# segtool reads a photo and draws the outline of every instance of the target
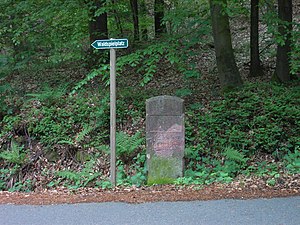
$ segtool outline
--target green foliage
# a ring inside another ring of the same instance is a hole
[[[9,188],[8,191],[13,192],[17,192],[15,191],[22,192],[30,192],[32,189],[32,181],[28,179],[23,182],[19,181],[15,183],[13,187]]]
[[[49,188],[50,187],[54,186],[60,183],[62,183],[67,187],[71,189],[77,189],[81,187],[85,187],[91,183],[101,176],[101,172],[99,172],[95,169],[95,165],[96,161],[95,160],[91,160],[87,162],[86,162],[82,170],[80,171],[65,170],[56,172],[56,176],[60,179],[57,181],[53,181],[48,184]]]
[[[241,173],[249,174],[254,172],[261,176],[268,175],[274,177],[273,172],[279,170],[277,164],[260,163],[255,167],[248,165],[249,159],[256,155],[265,154],[271,154],[276,160],[284,160],[288,170],[293,173],[299,170],[298,163],[299,136],[300,132],[299,128],[300,114],[299,104],[300,94],[298,87],[287,87],[274,84],[260,83],[262,84],[247,84],[242,90],[227,94],[223,100],[211,103],[212,107],[208,113],[197,113],[197,111],[187,113],[186,130],[186,136],[187,144],[185,154],[187,161],[186,179],[177,181],[187,183],[191,182],[195,183],[204,184],[217,181],[229,181],[237,175]],[[274,182],[271,180],[270,185]]]
[[[147,178],[146,156],[144,152],[140,152],[142,153],[139,153],[132,159],[131,163],[123,164],[122,160],[118,160],[117,163],[117,185],[123,186],[134,185],[138,187],[146,184]],[[125,169],[126,165],[130,168]]]
[[[9,169],[0,169],[0,191],[2,191],[6,189],[6,175],[9,171]]]
[[[234,149],[230,148],[226,148],[224,152],[223,153],[224,157],[229,160],[233,161],[240,164],[243,164],[247,162],[247,158],[245,158],[244,154]]]
[[[300,116],[299,105],[299,99],[300,93],[298,87],[286,88],[283,86],[264,84],[257,85],[248,85],[241,91],[228,94],[224,100],[213,103],[213,108],[211,112],[200,119],[199,141],[204,146],[212,146],[212,152],[222,151],[224,144],[236,150],[242,150],[246,156],[250,156],[258,152],[270,153],[279,158],[288,151],[294,151],[295,147],[300,144],[296,141],[299,137],[299,120]]]
[[[147,175],[146,158],[146,154],[144,153],[138,153],[136,157],[134,158],[133,159],[133,164],[131,167],[131,171],[133,174],[134,175],[130,176],[130,183],[133,185],[140,186],[145,184],[147,179]]]
[[[199,34],[204,35],[209,33],[210,31],[208,24],[209,22],[208,18],[209,16],[209,6],[207,1],[197,0],[190,4],[190,2],[182,0],[175,0],[169,5],[169,9],[165,13],[164,22],[170,26],[170,34],[175,35],[179,34],[180,36],[190,40],[190,41],[194,42],[197,35],[198,37],[198,43],[199,41]]]
[[[0,54],[0,95],[0,122],[4,116],[12,113],[13,107],[8,103],[7,99],[12,96],[13,89],[10,84],[6,81],[6,77],[8,72],[3,69],[3,67],[6,67],[5,62],[3,62],[5,57]]]
[[[20,164],[15,164],[14,162],[13,166],[11,165],[6,167],[0,168],[0,190],[7,190],[11,192],[18,191],[27,192],[32,191],[32,181],[28,179],[24,180],[20,175],[21,169],[22,168]]]
[[[300,151],[298,146],[298,149],[293,153],[291,152],[287,154],[284,158],[284,162],[288,171],[289,172],[293,174],[299,174],[300,172]]]
[[[58,99],[55,105],[49,104],[43,105],[43,101],[41,106],[30,108],[28,113],[31,117],[27,121],[28,130],[33,137],[38,137],[42,143],[49,146],[55,144],[69,144],[75,146],[79,146],[84,144],[91,139],[90,134],[98,131],[99,128],[107,126],[109,118],[106,113],[108,109],[107,98],[103,98],[100,102],[96,96],[78,97],[80,96],[65,96]],[[46,97],[46,103],[50,100]]]
[[[97,187],[101,187],[103,189],[111,189],[113,186],[111,182],[109,180],[105,179],[106,180],[96,181],[96,185]]]
[[[116,154],[121,160],[125,162],[129,162],[134,156],[134,152],[135,154],[141,147],[142,143],[144,143],[144,138],[142,137],[140,132],[138,132],[131,136],[126,133],[122,131],[116,133]],[[109,154],[110,148],[109,150],[109,146],[105,146],[104,148],[107,154]]]
[[[134,136],[129,136],[127,133],[123,132],[117,132],[116,137],[116,145],[117,151],[116,149],[117,156],[124,159],[130,157],[141,145],[144,141],[144,138],[141,137],[141,133],[138,132],[133,135]]]
[[[240,165],[234,161],[228,160],[224,162],[218,159],[210,158],[203,157],[201,164],[197,164],[194,169],[188,167],[185,172],[185,176],[182,178],[178,178],[175,183],[178,184],[185,185],[192,184],[196,184],[201,185],[210,184],[214,182],[221,182],[226,183],[231,182],[236,175],[241,169]]]
[[[22,164],[26,157],[26,153],[30,144],[29,141],[33,140],[42,144],[44,149],[43,150],[46,155],[56,155],[55,160],[59,157],[66,158],[75,157],[77,151],[81,149],[96,148],[101,150],[101,145],[107,141],[107,136],[109,124],[109,115],[108,110],[109,106],[107,97],[103,97],[99,101],[99,95],[87,94],[78,94],[74,96],[70,96],[59,93],[53,93],[54,96],[51,96],[52,90],[42,92],[34,95],[34,99],[25,102],[22,108],[23,113],[16,116],[5,116],[1,124],[0,137],[0,152],[1,158],[5,159],[5,165],[12,163]],[[84,161],[88,157],[81,158],[78,154],[78,160]],[[12,137],[18,138],[18,142],[12,141]],[[4,151],[5,147],[8,150]]]
[[[70,94],[72,95],[79,91],[84,85],[85,85],[89,82],[96,77],[100,75],[102,75],[102,81],[104,81],[106,86],[109,84],[109,65],[101,65],[99,69],[95,69],[91,71],[91,72],[87,74],[85,78],[77,83],[73,89]]]
[[[123,88],[118,91],[117,106],[117,122],[122,124],[126,124],[130,121],[133,127],[134,126],[141,121],[139,120],[144,117],[145,111],[145,105],[144,105],[147,99],[151,96],[153,96],[152,91],[153,90],[147,91],[148,90],[142,91],[137,91],[136,87],[127,87]]]
[[[66,93],[67,84],[63,84],[65,85],[60,87],[55,88],[51,87],[47,84],[45,84],[43,90],[42,90],[38,93],[32,93],[25,95],[30,98],[27,100],[30,101],[37,101],[41,104],[46,104],[44,105],[50,106],[58,103],[63,97]]]
[[[0,190],[3,191],[1,190],[6,190],[7,186],[7,182],[11,176],[12,171],[13,171],[12,169],[4,168],[0,168]]]
[[[81,58],[82,48],[82,40],[85,36],[88,29],[88,12],[86,8],[81,7],[82,3],[77,1],[65,3],[60,1],[36,1],[30,0],[25,2],[21,1],[4,0],[0,4],[1,13],[0,17],[2,22],[0,26],[0,32],[1,36],[0,43],[4,45],[9,51],[9,55],[13,57],[13,65],[15,69],[21,69],[33,65],[38,62],[47,63],[56,63],[69,60],[76,60]]]
[[[0,85],[0,120],[5,116],[3,115],[10,114],[11,114],[12,110],[7,103],[6,100],[7,96],[6,98],[7,93],[11,91],[11,88],[9,84],[7,83],[2,84],[4,85]]]
[[[6,116],[5,116],[1,124],[0,140],[0,144],[1,148],[3,143],[10,141],[13,135],[14,128],[20,123],[21,123],[22,118],[18,115],[16,116],[8,115]]]
[[[155,74],[159,71],[157,69],[158,64],[163,63],[167,63],[174,66],[186,77],[198,77],[198,72],[193,66],[187,65],[186,60],[188,59],[188,55],[192,54],[189,48],[199,42],[188,43],[187,41],[186,46],[182,47],[178,42],[171,38],[161,42],[162,43],[154,43],[141,50],[138,50],[131,54],[123,56],[119,58],[117,63],[118,73],[128,68],[129,66],[137,70],[135,72],[141,76],[141,80],[140,85],[144,86],[150,82]]]
[[[8,150],[2,151],[0,153],[0,159],[4,160],[10,163],[15,163],[13,164],[21,165],[25,162],[26,158],[26,153],[23,146],[19,146],[19,145],[16,141],[12,139],[11,142],[10,147]]]
[[[233,18],[238,16],[239,17],[246,16],[247,19],[250,16],[249,3],[248,1],[242,0],[227,0],[228,6],[224,9],[229,16],[229,17],[233,17]]]
[[[161,44],[154,44],[148,47],[143,50],[139,50],[131,54],[123,56],[119,58],[117,66],[119,67],[118,72],[122,70],[125,66],[129,66],[135,68],[137,68],[137,73],[142,75],[141,86],[145,85],[150,81],[157,70],[157,65],[159,61],[163,58],[163,55],[167,49],[165,49],[165,45],[160,43]]]
[[[278,164],[277,164],[273,162],[261,161],[263,162],[257,162],[255,166],[251,166],[249,169],[256,175],[260,177],[271,176],[276,175],[278,172]]]
[[[4,140],[8,138],[7,142],[10,142],[5,144],[0,142],[0,162],[1,166],[0,171],[0,190],[17,191],[30,191],[32,188],[31,181],[29,180],[24,181],[21,175],[21,169],[28,161],[28,152],[18,141],[13,138],[9,137],[5,137]]]
[[[176,96],[181,97],[183,97],[188,96],[192,94],[192,90],[188,89],[183,88],[185,89],[180,89],[176,90]]]

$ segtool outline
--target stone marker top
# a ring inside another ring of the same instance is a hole
[[[151,115],[156,116],[156,115],[165,116],[179,116],[183,114],[184,112],[184,108],[183,99],[179,98],[179,97],[165,95],[163,96],[152,97],[146,101],[146,109],[147,115]]]

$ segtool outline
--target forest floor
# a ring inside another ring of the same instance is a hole
[[[57,188],[54,190],[44,190],[26,193],[22,192],[14,192],[0,191],[0,204],[35,205],[71,204],[80,203],[118,202],[135,203],[166,201],[190,201],[201,200],[205,201],[209,200],[228,199],[246,199],[269,198],[300,196],[300,174],[288,176],[281,177],[279,182],[274,186],[270,186],[261,178],[246,178],[240,177],[235,181],[228,184],[223,184],[217,183],[203,186],[195,185],[186,186],[166,185],[158,185],[146,187],[116,187],[112,189],[84,188],[73,190],[65,188]]]
[[[134,188],[116,189],[104,191],[100,189],[88,189],[78,190],[73,192],[66,189],[59,190],[27,193],[13,192],[0,192],[0,204],[35,205],[71,204],[80,203],[118,202],[135,203],[166,201],[189,201],[202,200],[233,199],[245,199],[270,198],[296,196],[300,195],[300,188],[288,189],[280,189],[268,187],[263,189],[254,187],[249,189],[247,188],[236,188],[225,185],[210,185],[198,190],[194,187],[189,187],[179,188],[172,186],[141,188],[142,189]]]

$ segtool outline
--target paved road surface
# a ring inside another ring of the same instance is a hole
[[[244,225],[300,225],[300,195],[299,197],[268,199],[244,200],[227,200],[205,201],[181,202],[164,202],[137,204],[115,203],[95,203],[67,205],[33,206],[24,205],[20,206],[14,205],[0,205],[0,225],[97,225],[174,225],[178,224],[187,225]]]

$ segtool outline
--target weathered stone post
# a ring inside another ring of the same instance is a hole
[[[183,100],[177,97],[169,96],[159,96],[151,98],[146,101],[146,133],[147,155],[148,177],[148,184],[159,184],[172,183],[177,178],[183,176],[183,163],[185,139],[184,116],[184,107]]]

